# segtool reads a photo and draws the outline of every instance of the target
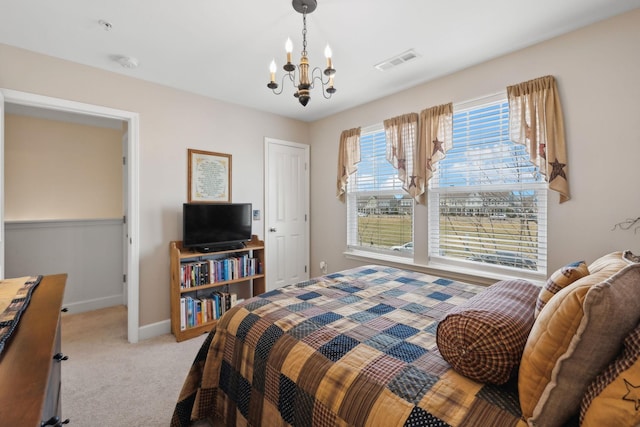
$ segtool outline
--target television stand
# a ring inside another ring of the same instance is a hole
[[[181,241],[170,241],[170,283],[171,329],[178,342],[212,331],[219,317],[212,316],[212,300],[218,298],[220,294],[236,294],[238,299],[246,299],[264,293],[266,287],[264,242],[254,235],[245,245],[240,242],[240,248],[228,250],[220,249],[216,246],[207,246],[213,252],[201,253],[191,248],[184,248]],[[197,315],[197,305],[204,303],[207,308],[200,319]],[[219,263],[226,260],[229,262],[230,270],[223,272]],[[195,304],[196,311],[190,311],[197,316],[189,316],[189,300]],[[197,271],[201,274],[192,274]],[[237,268],[233,269],[234,264]]]

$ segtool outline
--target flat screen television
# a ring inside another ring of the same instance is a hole
[[[183,247],[190,248],[203,252],[241,248],[252,238],[252,203],[221,203],[211,204],[183,203]]]

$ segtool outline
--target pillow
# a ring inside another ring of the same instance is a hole
[[[535,302],[540,287],[523,280],[509,280],[496,283],[463,304],[450,310],[445,317],[438,325],[436,333],[437,346],[443,358],[459,373],[469,378],[483,383],[502,384],[508,381],[517,370],[529,332],[533,325]]]
[[[584,427],[598,427],[606,425],[614,425],[618,427],[630,427],[640,425],[640,325],[624,339],[624,349],[621,355],[612,363],[596,379],[588,388],[586,393],[581,402],[580,419],[580,425]]]
[[[624,338],[640,322],[640,264],[630,263],[624,259],[620,251],[601,258],[588,267],[595,272],[577,281],[560,291],[549,301],[536,320],[527,341],[519,369],[518,385],[522,414],[530,426],[554,427],[563,425],[570,417],[578,413],[581,399],[590,383],[613,359],[620,349]]]
[[[580,261],[566,265],[554,272],[549,278],[544,286],[540,291],[536,304],[534,316],[537,318],[541,310],[552,297],[559,291],[579,279],[588,275],[589,273],[588,267],[584,261]]]
[[[632,262],[627,257],[628,251],[622,252],[623,251],[618,251],[603,256],[600,258],[592,262],[588,267],[590,274],[598,273],[605,274],[612,274],[618,271],[625,266]]]

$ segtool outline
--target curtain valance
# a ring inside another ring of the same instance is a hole
[[[337,182],[337,197],[343,202],[345,194],[349,176],[357,170],[356,164],[360,161],[360,141],[361,127],[351,129],[341,132],[339,150]]]
[[[431,178],[435,169],[435,163],[444,158],[446,153],[453,145],[452,137],[453,123],[453,103],[448,103],[426,109],[421,111],[420,116],[420,145],[425,148],[426,182]]]
[[[547,76],[506,87],[509,103],[509,119],[510,137],[513,142],[525,145],[532,161],[539,169],[549,184],[549,188],[560,193],[560,204],[570,199],[567,171],[567,162],[565,136],[562,109],[555,79],[553,76]]]
[[[417,113],[409,113],[404,115],[385,120],[383,121],[386,137],[386,159],[398,172],[398,177],[403,184],[403,189],[415,199],[419,200],[424,191],[424,169],[419,157],[417,140],[418,122],[419,117]]]

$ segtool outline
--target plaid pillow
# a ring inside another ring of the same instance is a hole
[[[504,384],[509,380],[519,364],[528,335],[534,323],[534,310],[536,298],[539,292],[539,287],[525,280],[509,280],[496,283],[483,292],[473,297],[464,304],[453,308],[438,325],[436,335],[438,348],[443,358],[459,373],[469,378],[483,383]]]
[[[578,261],[564,266],[556,271],[550,276],[545,285],[541,290],[537,299],[535,309],[535,317],[537,318],[542,309],[557,292],[581,278],[589,275],[588,267],[584,261]]]
[[[640,402],[638,398],[640,387],[640,325],[624,339],[624,349],[620,356],[606,368],[604,372],[600,374],[588,388],[581,402],[580,415],[580,425],[586,427],[596,427],[606,425],[614,425],[618,427],[635,426],[640,425]]]

